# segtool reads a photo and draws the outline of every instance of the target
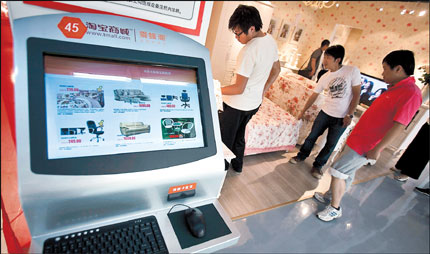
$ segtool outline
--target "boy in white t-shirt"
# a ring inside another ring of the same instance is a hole
[[[239,42],[246,45],[240,51],[237,59],[236,74],[236,79],[234,84],[228,86],[222,87],[223,101],[223,111],[219,113],[222,142],[237,156],[231,162],[233,168],[236,173],[241,173],[242,171],[245,146],[245,131],[247,123],[258,110],[262,102],[264,94],[276,79],[280,72],[280,66],[278,55],[277,44],[271,35],[265,33],[261,30],[262,26],[262,22],[258,11],[254,6],[239,5],[229,19],[229,29],[231,29]],[[229,163],[225,160],[225,170],[229,169]]]
[[[361,77],[359,69],[353,66],[341,65],[345,54],[345,49],[340,45],[336,45],[328,48],[323,59],[323,64],[329,71],[321,77],[313,93],[307,101],[304,108],[298,116],[298,120],[302,119],[304,113],[314,102],[318,96],[324,89],[328,89],[328,94],[326,97],[322,108],[314,122],[312,129],[301,148],[299,153],[289,161],[294,164],[303,161],[308,157],[318,137],[323,134],[326,129],[328,129],[327,142],[314,161],[311,173],[315,178],[320,179],[323,173],[321,169],[328,160],[340,137],[352,120],[354,112],[359,101],[361,85]]]

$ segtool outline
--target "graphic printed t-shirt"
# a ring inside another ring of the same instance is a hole
[[[278,61],[278,51],[276,42],[271,35],[267,34],[265,36],[254,38],[245,45],[240,51],[237,60],[236,73],[248,78],[244,93],[236,95],[223,95],[223,101],[228,105],[233,108],[245,111],[256,109],[262,102],[262,95],[264,87],[268,78],[274,62]]]
[[[340,69],[334,72],[329,71],[321,77],[313,92],[320,93],[327,88],[328,92],[323,105],[321,109],[327,114],[333,117],[339,118],[343,118],[348,112],[348,108],[352,99],[352,86],[361,86],[361,79],[360,72],[358,68],[354,66],[342,66]]]
[[[395,121],[403,125],[407,126],[419,108],[422,102],[421,92],[415,84],[415,80],[412,76],[403,80],[391,87],[384,93],[379,96],[366,111],[352,131],[347,140],[347,145],[356,152],[361,155],[368,152],[375,147],[392,127]]]

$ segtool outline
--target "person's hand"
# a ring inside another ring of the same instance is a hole
[[[346,115],[343,119],[343,128],[345,128],[351,124],[352,120],[352,118],[347,115],[347,117]]]
[[[366,156],[366,158],[370,160],[375,160],[376,162],[380,156],[380,150],[375,146],[372,150],[368,151],[365,156]]]
[[[300,111],[300,112],[297,117],[298,121],[299,120],[303,119],[304,111]]]

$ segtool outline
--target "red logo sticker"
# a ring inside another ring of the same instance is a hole
[[[58,27],[64,35],[65,37],[70,38],[80,39],[83,37],[87,30],[87,28],[80,19],[80,18],[73,17],[69,17],[65,16],[61,20],[57,25]]]
[[[168,194],[178,193],[181,192],[185,191],[194,190],[196,187],[196,183],[189,183],[191,184],[187,184],[178,186],[173,186],[169,188],[169,190]]]

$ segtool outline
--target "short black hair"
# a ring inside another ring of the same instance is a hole
[[[248,34],[248,31],[251,26],[254,26],[256,31],[259,31],[262,27],[262,21],[259,12],[255,7],[251,6],[244,5],[240,4],[236,9],[230,18],[228,27],[231,31],[232,30],[238,26],[239,26],[242,31],[246,34]]]
[[[326,39],[321,42],[321,47],[326,46],[326,45],[329,46],[330,45],[330,41]]]
[[[345,50],[343,46],[339,45],[333,45],[326,49],[325,54],[326,54],[330,55],[335,58],[335,61],[338,58],[340,58],[340,60],[339,64],[342,64],[343,59],[345,55]]]
[[[412,51],[408,50],[396,50],[398,51],[393,51],[388,54],[383,60],[382,63],[386,62],[385,63],[390,66],[391,69],[399,65],[404,69],[405,73],[409,76],[414,74],[415,64],[414,54]]]

